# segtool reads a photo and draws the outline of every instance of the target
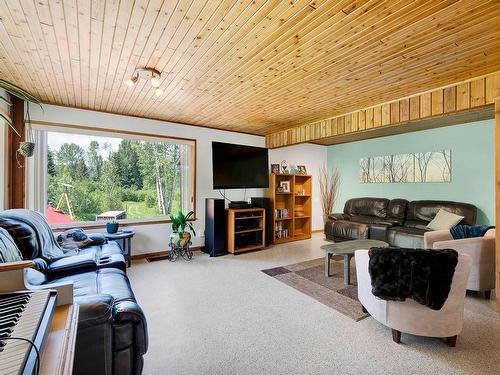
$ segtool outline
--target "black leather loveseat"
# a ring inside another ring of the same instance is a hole
[[[59,247],[49,226],[42,215],[28,210],[7,210],[0,213],[0,236],[10,236],[17,247],[9,255],[0,257],[0,261],[12,261],[17,256],[34,261],[36,268],[27,270],[27,281],[34,286],[48,286],[62,282],[72,282],[74,302],[79,304],[79,318],[73,374],[141,374],[143,366],[143,355],[147,352],[148,342],[147,324],[143,311],[137,303],[128,279],[125,273],[126,263],[117,244],[112,242],[97,246],[91,246],[77,252],[65,250]]]
[[[402,199],[392,199],[365,197],[349,199],[345,204],[343,213],[330,214],[325,226],[325,234],[327,238],[338,242],[354,239],[376,239],[385,241],[394,246],[417,248],[423,247],[423,234],[428,231],[427,226],[441,208],[447,211],[465,217],[460,224],[474,225],[476,223],[477,209],[474,205],[459,202],[430,200],[409,201]]]

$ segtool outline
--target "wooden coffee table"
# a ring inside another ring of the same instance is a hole
[[[353,240],[323,245],[320,248],[325,251],[325,276],[330,277],[330,268],[331,258],[334,256],[343,256],[344,260],[344,285],[350,285],[350,261],[356,250],[364,249],[368,249],[372,247],[387,247],[390,245],[385,242],[377,240],[361,239],[363,240]]]

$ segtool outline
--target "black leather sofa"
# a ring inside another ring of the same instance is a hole
[[[324,229],[326,238],[337,242],[355,239],[376,239],[385,241],[394,246],[417,248],[423,247],[423,234],[428,231],[427,226],[441,208],[448,211],[465,217],[460,224],[474,225],[476,223],[477,209],[474,205],[459,202],[430,200],[409,201],[402,199],[392,199],[364,197],[350,199],[345,204],[343,213],[330,214]]]
[[[37,269],[29,269],[25,277],[32,286],[48,286],[62,282],[72,281],[74,302],[79,304],[79,317],[73,374],[141,374],[143,366],[143,355],[147,352],[148,342],[147,323],[143,312],[136,300],[129,281],[125,273],[126,264],[119,247],[114,241],[97,246],[90,246],[77,252],[65,250],[59,247],[48,224],[42,216],[29,210],[7,210],[0,213],[0,228],[7,230],[1,232],[0,236],[10,235],[18,249],[6,257],[0,257],[0,261],[7,259],[12,260],[18,253],[24,260],[34,260]]]

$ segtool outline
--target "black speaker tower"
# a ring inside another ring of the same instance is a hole
[[[265,229],[266,233],[265,244],[266,247],[271,245],[272,239],[272,232],[273,214],[271,207],[271,199],[264,197],[251,197],[251,206],[255,208],[265,208]]]
[[[224,199],[219,199],[207,198],[205,202],[205,247],[204,252],[208,253],[212,257],[224,255],[227,253],[226,248],[226,216],[225,203]]]

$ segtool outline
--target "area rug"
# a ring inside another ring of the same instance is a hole
[[[362,311],[362,306],[357,297],[357,288],[354,261],[352,259],[351,268],[351,285],[345,287],[343,276],[343,261],[332,261],[331,266],[331,277],[325,277],[324,258],[321,258],[313,260],[269,269],[261,270],[266,274],[309,296],[321,303],[357,321],[364,319],[370,315]]]

